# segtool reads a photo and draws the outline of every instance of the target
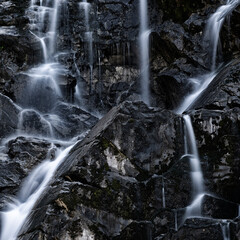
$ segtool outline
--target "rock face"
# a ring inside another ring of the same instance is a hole
[[[0,120],[1,132],[0,139],[12,134],[17,130],[18,124],[18,113],[19,113],[21,109],[16,105],[14,104],[12,100],[5,96],[1,94],[0,95]]]
[[[184,123],[181,115],[176,115],[173,111],[193,88],[188,79],[209,72],[210,67],[209,42],[203,42],[205,25],[208,18],[220,5],[219,1],[211,0],[194,1],[162,0],[148,1],[149,23],[150,29],[151,107],[145,105],[141,100],[140,91],[139,48],[138,44],[139,30],[139,0],[89,0],[89,26],[87,27],[83,9],[76,0],[60,1],[56,43],[59,53],[54,60],[57,67],[57,87],[61,90],[61,94],[56,94],[53,87],[39,83],[45,94],[43,99],[38,89],[31,89],[31,73],[38,74],[38,64],[42,62],[43,56],[40,40],[30,32],[30,21],[29,0],[9,1],[1,0],[0,5],[0,136],[1,143],[0,164],[0,210],[6,210],[6,203],[12,200],[18,193],[22,181],[35,166],[46,159],[54,160],[58,148],[63,148],[71,142],[79,140],[58,169],[49,186],[36,204],[17,239],[53,239],[138,240],[198,239],[215,240],[228,239],[235,240],[240,239],[239,205],[240,167],[239,163],[240,147],[240,109],[239,92],[240,70],[239,7],[232,12],[230,21],[225,22],[220,36],[222,52],[218,49],[217,63],[223,62],[214,79],[198,99],[190,107],[187,112],[192,120],[203,171],[206,193],[202,200],[201,210],[202,218],[186,218],[187,207],[193,202],[189,157],[184,155]],[[89,56],[90,43],[85,32],[92,33],[92,61]],[[106,114],[100,121],[93,113]],[[46,108],[40,106],[43,100],[48,103]]]
[[[177,161],[182,153],[175,149],[183,149],[182,141],[179,137],[181,130],[181,122],[179,117],[168,111],[154,108],[150,109],[141,102],[132,103],[127,102],[114,108],[98,123],[84,139],[76,145],[69,156],[56,173],[57,180],[51,187],[52,194],[48,197],[43,197],[33,215],[42,216],[43,225],[39,225],[40,222],[31,221],[29,230],[43,228],[43,236],[64,238],[69,231],[74,231],[76,236],[81,235],[85,228],[95,233],[96,239],[111,239],[121,233],[122,229],[133,222],[137,229],[142,226],[152,232],[153,220],[163,205],[163,198],[161,188],[164,182],[169,191],[176,194],[175,189],[180,176],[176,175],[173,180],[173,171],[177,171]],[[172,208],[185,205],[183,201],[170,201],[170,194],[167,198],[167,205]],[[190,188],[189,184],[182,195],[185,199],[185,204],[189,201]],[[53,214],[56,210],[60,214],[56,219],[51,213],[44,215],[45,209],[49,209]],[[61,222],[65,228],[58,229],[51,222]],[[23,239],[27,239],[39,231],[35,231],[32,233],[24,233]],[[168,223],[162,220],[164,225],[169,228]],[[170,217],[174,212],[165,213]]]
[[[1,211],[5,205],[7,201],[12,200],[13,196],[19,191],[19,187],[21,182],[33,168],[37,164],[44,160],[51,155],[54,159],[54,153],[57,148],[53,146],[47,141],[36,138],[26,137],[18,137],[11,140],[7,143],[0,156],[1,162],[0,187],[1,191],[0,204]],[[48,151],[52,148],[51,152]]]

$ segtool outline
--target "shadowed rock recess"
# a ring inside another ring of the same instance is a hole
[[[240,240],[240,234],[240,1],[192,0],[0,0],[0,193],[0,240],[7,240],[71,240]],[[142,1],[146,3],[149,44],[149,89],[150,93],[149,106],[142,101],[141,76],[144,69],[140,69],[141,50],[139,46],[140,30],[140,5]],[[188,151],[189,146],[184,117],[187,113],[190,117],[202,170],[204,191],[201,197],[200,214],[189,213],[195,204],[193,176],[198,170],[192,170],[191,159],[195,156]],[[216,53],[215,70],[212,66],[212,45],[206,35],[208,20],[220,7],[232,3],[232,8],[219,18],[217,22],[222,21]],[[213,71],[215,76],[200,95],[195,98],[181,115],[176,110],[188,95],[201,88],[205,76]],[[12,226],[19,222],[18,218],[25,214],[22,205],[36,195],[43,183],[43,189],[16,230]],[[46,184],[45,180],[49,174],[42,166],[54,164],[68,146],[70,151],[59,163]],[[29,193],[25,195],[24,186],[32,181]],[[39,171],[37,178],[30,178],[35,170]]]

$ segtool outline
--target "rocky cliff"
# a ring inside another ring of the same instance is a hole
[[[25,99],[31,94],[28,86],[31,76],[31,69],[37,66],[42,60],[43,54],[39,40],[31,32],[31,13],[29,9],[30,1],[1,0],[0,5],[0,135],[1,144],[0,163],[1,167],[0,178],[0,208],[2,212],[6,210],[6,203],[13,200],[14,196],[18,194],[23,179],[41,162],[47,158],[54,159],[58,148],[63,147],[74,141],[78,141],[56,172],[49,186],[41,196],[21,230],[18,239],[87,239],[104,240],[108,239],[123,240],[178,239],[235,240],[240,239],[239,205],[240,175],[239,151],[240,133],[240,96],[239,92],[240,72],[240,37],[239,6],[227,18],[222,28],[217,60],[219,67],[213,80],[199,98],[186,110],[192,120],[203,171],[206,192],[202,204],[202,217],[185,219],[185,212],[192,200],[192,190],[189,159],[184,154],[184,130],[182,116],[173,111],[194,88],[189,79],[210,72],[209,42],[204,40],[204,28],[209,17],[223,2],[212,0],[191,1],[165,0],[148,1],[149,23],[151,29],[150,40],[150,63],[151,75],[150,79],[151,107],[141,101],[138,38],[139,34],[139,0],[92,0],[89,12],[89,29],[92,33],[92,43],[93,59],[90,65],[84,11],[79,6],[79,2],[74,0],[63,1],[59,10],[58,32],[56,40],[56,44],[59,54],[57,60],[65,70],[60,73],[58,85],[63,95],[55,97],[52,87],[44,87],[48,104],[46,108],[29,108],[29,101],[35,106],[41,105],[41,97]],[[77,85],[80,90],[81,99],[76,93]],[[32,92],[34,96],[38,96],[38,92]]]

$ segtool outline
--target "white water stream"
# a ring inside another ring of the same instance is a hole
[[[194,216],[201,216],[201,203],[204,196],[204,185],[203,174],[201,169],[201,165],[197,148],[195,136],[192,125],[190,116],[188,115],[184,115],[183,117],[185,125],[185,136],[186,134],[185,151],[186,149],[185,155],[189,157],[191,169],[192,191],[192,196],[193,202],[188,206],[185,214],[185,218],[191,217]]]
[[[219,7],[215,13],[209,18],[206,28],[205,33],[205,40],[208,40],[210,44],[208,48],[212,50],[212,65],[211,67],[214,72],[216,68],[217,50],[219,43],[219,38],[221,29],[225,19],[227,15],[228,15],[240,4],[240,0],[227,0],[226,4]]]
[[[142,99],[148,106],[150,103],[150,97],[149,80],[150,76],[149,63],[149,37],[151,32],[149,28],[148,27],[148,11],[147,0],[140,0],[140,27],[139,42],[140,50],[139,48],[140,54],[140,61],[141,81],[141,91]]]

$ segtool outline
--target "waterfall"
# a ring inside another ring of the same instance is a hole
[[[18,196],[13,203],[9,203],[6,211],[1,214],[2,229],[0,237],[1,240],[15,240],[17,237],[22,227],[26,221],[29,215],[37,201],[50,182],[53,176],[59,165],[60,165],[72,148],[74,146],[71,146],[62,151],[59,153],[57,158],[53,161],[49,159],[40,164],[27,178],[21,188]]]
[[[90,75],[89,90],[89,94],[91,94],[92,90],[93,72],[93,32],[90,31],[89,17],[89,13],[91,5],[91,4],[86,1],[88,0],[82,0],[84,1],[79,3],[80,9],[84,9],[85,23],[85,27],[86,31],[85,33],[86,41],[88,44],[88,62],[90,70]]]
[[[227,0],[227,3],[224,5],[219,7],[216,12],[212,15],[211,16],[208,21],[207,24],[205,32],[205,40],[209,41],[209,49],[212,49],[212,55],[211,57],[212,65],[211,67],[213,72],[215,70],[216,66],[217,50],[219,42],[219,38],[220,32],[226,16],[232,12],[240,3],[240,1],[238,0]]]
[[[221,225],[222,232],[223,236],[223,240],[230,240],[230,222],[226,220],[223,220],[220,225]]]
[[[56,40],[57,23],[58,19],[58,15],[59,1],[61,0],[54,0],[53,7],[51,15],[52,17],[50,23],[50,31],[48,32],[50,40],[49,46],[49,50],[52,58],[55,52]]]
[[[50,0],[42,1],[32,0],[28,11],[32,17],[30,20],[30,25],[31,33],[40,43],[43,51],[44,63],[31,69],[24,74],[29,77],[30,83],[26,90],[26,101],[19,114],[18,128],[17,133],[22,134],[30,130],[33,134],[35,130],[37,135],[41,137],[39,126],[34,126],[33,133],[31,127],[27,125],[36,123],[33,121],[24,122],[24,118],[28,116],[28,114],[36,116],[37,120],[41,122],[45,127],[44,131],[48,137],[54,137],[51,121],[61,121],[57,116],[50,114],[44,116],[42,112],[51,112],[52,107],[56,106],[56,99],[62,96],[59,86],[58,80],[60,76],[65,75],[67,70],[60,64],[54,60],[56,52],[56,42],[59,7],[64,0],[54,0],[52,3]],[[1,225],[0,240],[15,240],[22,229],[35,205],[53,178],[55,172],[73,147],[73,145],[59,151],[55,160],[51,159],[51,153],[47,154],[48,159],[41,163],[36,167],[24,181],[18,194],[13,202],[8,203],[5,211],[1,213]],[[48,29],[46,33],[44,29]],[[54,139],[50,139],[53,143]],[[52,151],[52,146],[49,150]],[[45,26],[47,22],[49,25]],[[45,106],[50,105],[49,108]]]
[[[211,68],[212,70],[211,72],[195,78],[190,78],[189,81],[193,87],[194,89],[192,93],[186,97],[185,97],[183,101],[180,105],[175,111],[177,114],[181,114],[189,108],[198,98],[204,90],[205,90],[215,77],[217,72],[216,69],[216,64],[217,48],[219,41],[219,36],[225,17],[229,14],[240,4],[240,0],[228,0],[226,4],[218,8],[216,12],[209,18],[205,31],[204,38],[205,41],[209,41],[209,49],[212,49],[212,64]]]
[[[189,156],[190,163],[191,169],[192,191],[192,195],[193,201],[191,205],[187,207],[186,215],[186,219],[187,218],[191,216],[201,216],[201,205],[202,199],[204,195],[204,185],[203,176],[201,168],[201,165],[197,148],[195,136],[192,125],[190,116],[188,115],[184,115],[183,117],[185,125],[185,133],[186,139],[185,146],[185,156]]]
[[[150,103],[150,95],[149,80],[150,76],[149,61],[149,43],[150,29],[148,29],[148,13],[147,0],[140,0],[140,32],[139,36],[140,56],[140,61],[141,81],[141,91],[142,99],[145,103],[149,105]]]

